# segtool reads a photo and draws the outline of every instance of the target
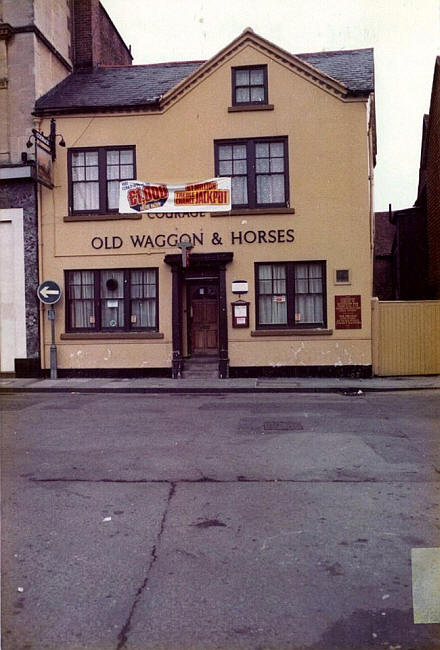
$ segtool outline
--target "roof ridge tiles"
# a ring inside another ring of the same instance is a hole
[[[363,48],[352,48],[348,49],[330,50],[324,50],[312,52],[304,52],[293,54],[299,57],[304,56],[308,56],[334,54],[345,54],[353,52],[360,52],[371,51],[375,49],[372,47],[367,47]]]
[[[186,65],[202,64],[206,62],[206,60],[186,60],[184,61],[166,62],[145,64],[125,65],[100,65],[97,67],[101,69],[104,68],[106,69],[111,68],[127,68],[154,67],[164,66]]]
[[[172,66],[191,64],[204,64],[208,60],[204,59],[202,60],[192,60],[172,61],[127,65],[106,65],[108,64],[98,65],[98,68],[130,68],[149,67],[174,65]],[[374,47],[367,47],[363,48],[356,48],[332,50],[324,50],[309,52],[291,53],[295,56],[301,57],[302,56],[309,56],[346,54],[356,52],[372,51]]]

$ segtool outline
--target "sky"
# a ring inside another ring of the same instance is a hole
[[[413,206],[417,193],[423,115],[429,112],[429,107],[435,60],[440,53],[440,0],[220,0],[163,0],[157,3],[150,0],[100,0],[134,56],[133,64],[157,63],[171,61],[205,60],[211,57],[237,37],[245,28],[250,27],[261,36],[293,54],[298,53],[374,47],[378,155],[374,181],[375,211],[387,210],[390,203],[395,210]]]

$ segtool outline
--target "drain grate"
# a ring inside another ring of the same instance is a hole
[[[265,421],[263,424],[263,428],[265,432],[276,431],[294,431],[303,430],[303,426],[300,422],[293,420],[283,420],[281,421]]]

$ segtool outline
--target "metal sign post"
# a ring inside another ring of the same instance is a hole
[[[55,342],[55,309],[48,309],[48,318],[51,323],[51,334],[50,357],[50,379],[57,379],[57,350]]]
[[[37,296],[43,304],[53,305],[60,300],[62,293],[61,289],[57,283],[51,280],[47,280],[40,284],[37,290]],[[51,334],[50,357],[50,379],[57,379],[57,350],[55,342],[55,319],[56,313],[54,308],[50,308],[48,311],[48,318],[51,324]]]
[[[190,242],[185,241],[181,241],[176,244],[176,246],[180,248],[182,252],[182,268],[188,268],[189,264],[189,251],[193,248],[193,244]]]

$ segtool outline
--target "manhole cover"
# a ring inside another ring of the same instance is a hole
[[[282,421],[265,421],[263,427],[264,431],[288,431],[303,430],[302,424],[297,421],[291,420],[284,420]]]

